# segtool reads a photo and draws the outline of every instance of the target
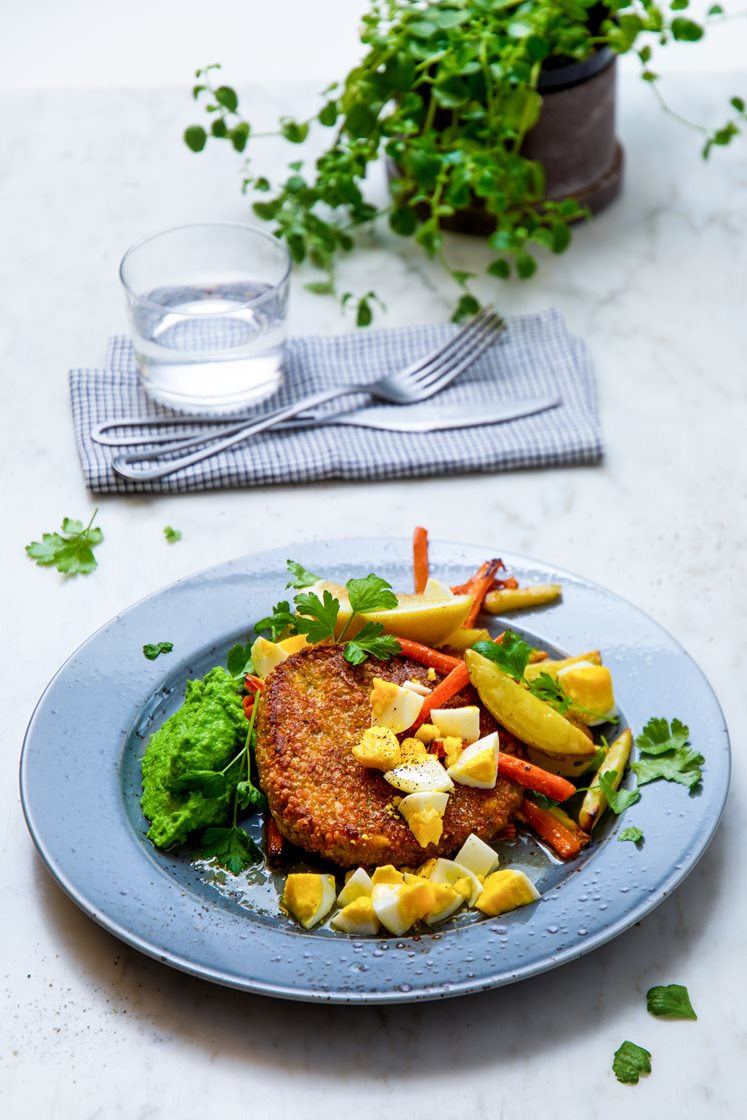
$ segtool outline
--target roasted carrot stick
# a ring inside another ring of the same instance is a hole
[[[429,647],[405,638],[397,638],[403,654],[427,666],[431,667],[446,675],[459,665],[463,663],[460,659],[433,649]]]
[[[426,721],[432,709],[441,707],[446,701],[450,699],[469,683],[469,673],[465,662],[459,662],[431,693],[425,697],[421,710],[413,726],[415,729]]]
[[[416,527],[413,536],[413,553],[414,587],[416,594],[420,594],[424,591],[429,575],[428,546],[428,534],[426,528]]]
[[[497,561],[485,561],[475,573],[465,582],[459,585],[452,586],[451,589],[454,594],[466,594],[471,593],[478,582],[484,578],[488,570],[488,566]],[[500,559],[495,570],[490,590],[500,587],[517,587],[518,583],[515,577],[509,577],[505,580],[501,580],[497,578],[495,572],[506,567]]]
[[[564,801],[576,792],[576,787],[569,781],[561,776],[550,773],[522,759],[500,752],[498,762],[498,770],[501,775],[514,783],[534,792],[540,793],[557,801]]]
[[[266,825],[266,850],[268,863],[274,866],[281,862],[283,854],[284,842],[284,838],[278,829],[272,816],[268,814]]]
[[[494,559],[486,562],[483,574],[476,577],[469,592],[472,596],[472,602],[469,612],[462,625],[466,628],[473,627],[480,611],[484,600],[494,581],[496,573],[503,565],[501,559]]]
[[[251,719],[253,709],[255,700],[255,694],[248,694],[243,698],[242,703],[245,715],[247,719]]]
[[[519,819],[525,821],[534,829],[538,836],[553,848],[563,859],[569,859],[578,855],[582,847],[589,841],[590,837],[579,828],[575,827],[573,831],[562,823],[548,810],[542,808],[529,798],[525,798],[517,815]]]

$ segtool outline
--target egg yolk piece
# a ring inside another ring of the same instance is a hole
[[[352,754],[362,765],[368,768],[386,771],[399,766],[401,759],[400,745],[393,731],[386,727],[380,726],[374,726],[364,731],[359,743],[352,747]]]
[[[378,934],[380,927],[380,923],[375,913],[372,898],[361,896],[348,904],[333,917],[330,924],[343,932],[357,936],[368,936]]]
[[[423,696],[409,689],[398,686],[392,682],[374,678],[372,682],[371,704],[372,710],[372,725],[389,728],[393,733],[400,733],[410,728],[417,718],[423,705]]]
[[[589,662],[580,662],[569,666],[558,672],[557,679],[568,697],[577,705],[590,711],[574,709],[571,713],[574,717],[590,726],[601,724],[616,714],[616,710],[611,673],[607,667]]]
[[[493,917],[536,901],[541,897],[534,885],[522,871],[505,869],[489,874],[485,880],[482,892],[475,902],[475,907],[489,916]]]
[[[336,888],[334,876],[330,874],[292,873],[286,879],[282,902],[290,914],[306,929],[310,929],[327,915],[335,902]]]
[[[460,784],[483,789],[494,788],[497,780],[499,743],[498,733],[494,732],[465,748],[447,771],[449,777]]]

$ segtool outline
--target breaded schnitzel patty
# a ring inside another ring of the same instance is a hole
[[[292,843],[341,865],[417,865],[429,856],[454,854],[472,831],[487,840],[503,829],[521,804],[522,792],[500,776],[493,790],[456,785],[450,796],[443,820],[443,834],[438,846],[421,847],[406,823],[391,806],[397,792],[378,771],[364,768],[350,752],[371,722],[370,693],[374,676],[400,684],[409,679],[427,682],[426,668],[402,656],[385,663],[371,657],[359,667],[348,664],[338,646],[322,646],[301,651],[277,666],[267,678],[258,720],[256,758],[260,781],[279,831]],[[473,690],[467,689],[448,704],[455,707],[477,702]],[[497,729],[492,715],[482,712],[481,735]],[[501,730],[501,749],[512,752],[511,737]]]

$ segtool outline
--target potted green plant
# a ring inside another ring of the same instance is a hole
[[[480,305],[470,289],[471,275],[449,266],[443,230],[465,229],[481,233],[496,254],[486,270],[493,276],[529,278],[537,268],[536,250],[565,251],[571,240],[573,223],[609,202],[619,188],[622,158],[614,133],[615,59],[632,51],[640,58],[643,79],[654,84],[658,77],[651,68],[652,44],[697,42],[705,28],[687,16],[688,0],[671,0],[668,7],[646,0],[464,0],[370,0],[360,36],[366,52],[359,65],[324,91],[322,104],[308,120],[280,119],[278,131],[290,144],[303,145],[313,125],[331,130],[332,141],[307,171],[302,160],[292,160],[286,180],[274,186],[247,162],[243,187],[255,193],[253,208],[258,217],[272,222],[297,263],[308,260],[325,274],[306,287],[354,305],[359,326],[371,322],[373,294],[336,293],[334,267],[337,256],[355,248],[354,230],[385,216],[395,233],[415,240],[427,254],[445,266],[461,290],[454,318],[472,314]],[[184,137],[192,151],[202,151],[209,137],[229,142],[241,154],[255,145],[250,124],[241,114],[235,89],[218,83],[215,66],[198,71],[194,97],[205,100],[211,126],[192,125]],[[365,196],[366,169],[379,158],[387,160],[392,201],[382,211]],[[731,118],[718,130],[703,129],[703,154],[730,141],[746,119],[744,102],[734,97]],[[723,10],[715,4],[708,15],[719,18]]]

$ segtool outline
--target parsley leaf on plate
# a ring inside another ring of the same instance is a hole
[[[566,714],[573,702],[567,695],[558,681],[546,672],[542,671],[532,680],[528,682],[529,688],[533,695],[547,703],[558,711],[562,715]]]
[[[651,1072],[651,1056],[650,1052],[636,1044],[625,1040],[614,1054],[612,1069],[619,1082],[629,1084],[637,1084],[641,1074],[647,1074]]]
[[[614,814],[619,815],[640,799],[640,792],[636,789],[630,790],[622,788],[615,788],[618,773],[614,770],[599,773],[599,786],[607,801],[609,808]]]
[[[703,756],[695,751],[686,747],[682,747],[674,751],[670,751],[657,757],[644,757],[630,765],[636,774],[639,786],[661,779],[680,783],[692,790],[702,779],[702,765],[705,761]]]
[[[86,527],[80,520],[64,518],[59,532],[42,534],[42,542],[33,541],[25,547],[26,554],[40,566],[55,566],[57,570],[66,575],[88,574],[96,568],[97,562],[93,554],[93,548],[103,540],[103,533],[101,529],[92,527],[99,509],[96,509]]]
[[[263,811],[267,806],[267,799],[264,793],[253,784],[250,779],[246,779],[237,783],[236,794],[239,809],[245,810],[251,807],[259,811]]]
[[[344,656],[347,661],[355,665],[363,663],[369,655],[376,657],[381,660],[388,660],[402,652],[402,648],[396,637],[383,633],[383,625],[376,623],[367,623],[352,640],[346,643],[344,651]]]
[[[219,864],[236,874],[261,858],[261,851],[246,831],[238,826],[234,825],[229,827],[210,827],[204,830],[201,837],[200,854],[202,858],[216,858]]]
[[[172,642],[164,641],[153,644],[145,644],[143,647],[143,653],[146,658],[150,660],[155,660],[159,655],[171,653],[174,647]]]
[[[681,1018],[692,1020],[697,1020],[697,1015],[692,1006],[687,988],[679,983],[653,987],[647,991],[647,1010],[655,1016]]]
[[[678,750],[687,743],[689,735],[689,728],[676,718],[672,720],[671,727],[666,719],[658,717],[652,717],[645,726],[642,733],[636,738],[636,745],[642,753],[657,756],[669,750]]]
[[[348,580],[346,586],[352,610],[354,614],[397,608],[398,603],[397,597],[387,581],[371,573],[365,578]]]
[[[481,641],[476,643],[472,648],[481,655],[497,664],[500,668],[516,681],[523,681],[526,667],[529,662],[531,651],[529,644],[516,633],[508,629],[504,634],[501,642]]]
[[[164,536],[169,543],[174,543],[182,539],[182,532],[173,528],[169,524],[163,528]]]
[[[645,839],[643,832],[637,826],[630,826],[621,831],[618,837],[618,842],[629,841],[633,842],[637,846],[642,845]]]
[[[325,588],[321,601],[317,594],[303,592],[294,597],[294,601],[300,614],[294,617],[294,622],[297,632],[306,634],[308,641],[313,644],[333,638],[341,603]]]
[[[225,794],[227,786],[226,778],[223,772],[207,770],[189,770],[169,780],[167,787],[171,792],[191,792],[198,791],[208,798],[220,798]]]
[[[251,657],[251,642],[248,642],[244,645],[238,643],[231,647],[227,653],[226,664],[227,670],[235,679],[241,679],[247,674],[252,674],[254,671],[254,666]]]
[[[313,585],[319,581],[319,577],[311,573],[298,562],[289,559],[286,562],[288,571],[291,577],[285,586],[301,590]]]
[[[271,614],[255,623],[255,631],[259,634],[266,630],[270,631],[271,641],[278,641],[286,631],[297,633],[296,626],[297,618],[295,614],[291,612],[290,603],[286,601],[281,601],[274,606]]]

